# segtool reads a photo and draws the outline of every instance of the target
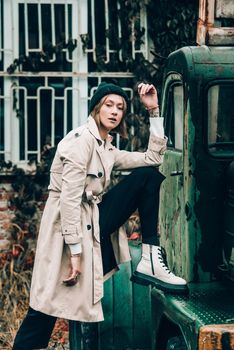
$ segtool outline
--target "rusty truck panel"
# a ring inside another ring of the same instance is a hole
[[[199,339],[199,350],[223,350],[234,349],[234,325],[228,324],[213,324],[211,325],[207,325],[200,328]]]
[[[219,18],[234,18],[234,2],[229,0],[217,0],[216,3],[216,17]]]
[[[234,11],[234,4],[233,0],[219,0],[215,2],[215,0],[201,0],[199,6],[199,17],[197,27],[197,42],[199,45],[222,46],[227,46],[234,45],[234,30],[233,25]]]

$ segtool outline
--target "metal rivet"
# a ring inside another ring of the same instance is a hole
[[[98,177],[102,177],[103,175],[103,173],[102,172],[98,172]]]
[[[80,136],[79,133],[75,133],[75,137],[79,137]]]
[[[93,227],[91,225],[87,225],[87,229],[89,230]]]

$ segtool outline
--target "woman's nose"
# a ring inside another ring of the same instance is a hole
[[[117,108],[116,106],[113,106],[112,111],[113,114],[117,114],[118,113]]]

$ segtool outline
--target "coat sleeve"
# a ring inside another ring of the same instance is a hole
[[[66,244],[75,244],[80,243],[83,237],[81,225],[81,203],[84,190],[87,172],[87,166],[91,155],[92,147],[92,142],[82,135],[73,135],[69,140],[65,140],[59,145],[58,150],[63,165],[61,190],[60,201],[60,209],[62,232]]]
[[[164,133],[162,127],[161,128],[155,128],[155,125],[151,125],[150,131],[150,135],[148,145],[146,152],[132,152],[121,150],[114,148],[115,155],[115,159],[114,168],[118,170],[130,169],[145,166],[159,166],[163,161],[163,156],[166,150],[167,137],[163,137]],[[163,118],[156,118],[161,120],[159,121],[162,126]],[[160,136],[158,136],[158,129],[160,130]]]

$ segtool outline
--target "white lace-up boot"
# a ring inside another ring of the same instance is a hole
[[[142,257],[136,269],[131,278],[132,281],[139,284],[148,285],[152,285],[161,290],[168,292],[182,294],[188,294],[188,288],[187,284],[185,280],[173,274],[168,268],[163,248],[147,244],[142,244]]]

